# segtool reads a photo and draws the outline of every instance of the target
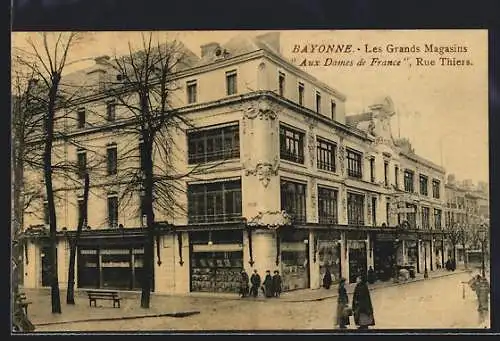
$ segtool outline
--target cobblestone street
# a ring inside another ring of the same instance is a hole
[[[179,306],[170,308],[186,308],[199,310],[200,314],[182,318],[164,317],[143,318],[111,321],[98,321],[45,325],[37,326],[37,332],[52,331],[126,331],[235,330],[330,330],[334,328],[336,298],[327,298],[321,301],[291,302],[275,299],[253,301],[252,299],[239,300],[219,298],[176,297]],[[375,329],[454,328],[477,328],[481,326],[478,315],[475,295],[467,285],[465,289],[465,298],[463,298],[462,283],[470,278],[470,274],[458,273],[454,275],[374,290],[371,294],[375,313],[376,324]],[[96,312],[110,310],[101,307]]]

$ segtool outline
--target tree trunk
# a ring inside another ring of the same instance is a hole
[[[144,196],[144,208],[146,212],[147,228],[147,234],[144,249],[144,276],[142,281],[141,308],[150,308],[150,299],[153,279],[154,263],[154,250],[153,246],[154,242],[154,227],[153,194],[153,172],[152,149],[153,142],[149,135],[144,141],[144,155],[145,157],[143,169],[144,178],[143,187],[145,191]]]
[[[86,171],[84,182],[83,212],[79,219],[75,238],[70,240],[70,255],[68,275],[68,281],[66,303],[75,305],[74,296],[75,274],[75,270],[76,254],[78,246],[79,240],[83,227],[87,221],[87,208],[89,188],[89,175]]]
[[[49,92],[49,102],[45,119],[45,131],[46,135],[44,153],[44,175],[48,205],[50,232],[50,250],[49,254],[50,266],[51,302],[52,309],[52,313],[61,313],[61,307],[57,266],[57,238],[56,234],[57,230],[56,216],[54,198],[52,179],[52,149],[54,133],[54,124],[56,97],[58,90],[60,75],[56,73],[52,75],[52,79],[53,83]]]

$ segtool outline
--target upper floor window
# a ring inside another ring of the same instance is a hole
[[[440,181],[435,179],[432,182],[433,198],[439,199],[440,197]]]
[[[426,176],[422,175],[419,176],[420,188],[420,194],[423,195],[427,196],[428,194],[428,179]]]
[[[79,178],[83,178],[85,176],[87,165],[86,155],[86,151],[83,149],[78,149],[77,152],[77,171]]]
[[[44,201],[43,204],[43,212],[44,224],[47,225],[50,223],[50,218],[48,202],[46,201]]]
[[[118,197],[114,194],[110,194],[112,195],[108,195],[107,201],[108,213],[108,225],[111,227],[117,227],[118,225]]]
[[[197,102],[197,82],[198,81],[195,80],[187,82],[186,86],[187,90],[187,100],[188,104],[195,103]]]
[[[347,192],[347,206],[348,224],[353,225],[364,225],[364,195],[360,194],[351,193]]]
[[[320,92],[316,92],[316,111],[317,113],[321,113],[321,96]]]
[[[144,143],[141,138],[141,141],[140,139],[138,147],[139,155],[139,164],[142,170],[146,169],[145,168],[145,163],[144,165],[145,160],[145,156]]]
[[[303,106],[304,104],[304,85],[303,83],[299,83],[298,86],[298,101],[299,105]]]
[[[80,129],[85,127],[86,121],[86,113],[85,108],[79,108],[77,111],[77,128],[79,128]]]
[[[389,163],[390,162],[386,161],[384,163],[384,184],[387,188],[389,185]]]
[[[239,131],[239,124],[229,126],[198,131],[188,133],[188,160],[189,164],[200,163],[236,158],[240,157]]]
[[[292,216],[294,222],[306,222],[306,185],[300,183],[282,180],[280,193],[281,197],[281,209],[285,211]]]
[[[295,130],[282,125],[280,128],[280,158],[294,162],[304,164],[304,133]]]
[[[397,166],[395,166],[395,185],[396,189],[399,189],[399,167]]]
[[[331,103],[331,118],[332,120],[336,120],[336,111],[337,105],[335,100],[332,100]]]
[[[188,185],[188,219],[190,223],[200,223],[227,222],[236,221],[241,219],[242,211],[241,188],[241,180],[235,180],[237,181],[215,182],[204,184],[192,184]]]
[[[107,147],[107,174],[109,175],[113,175],[117,173],[117,148],[116,144],[112,144],[108,146]]]
[[[406,192],[410,192],[413,193],[414,191],[414,173],[410,170],[405,170],[404,173],[404,189]]]
[[[375,159],[376,158],[372,157],[369,159],[370,165],[370,180],[373,184],[375,181]]]
[[[322,139],[317,138],[317,165],[318,169],[326,170],[328,171],[335,172],[336,168],[335,166],[336,158],[336,146],[335,144]]]
[[[141,227],[145,227],[147,224],[146,205],[145,200],[145,196],[141,194],[139,197],[140,203],[139,202],[140,208],[140,217]]]
[[[84,215],[84,198],[82,197],[78,197],[77,203],[78,207],[78,223],[77,221],[78,225],[83,218],[82,226],[85,227],[86,225],[86,223]]]
[[[440,209],[436,209],[435,207],[434,212],[434,224],[436,229],[441,229],[442,211]]]
[[[427,207],[422,207],[422,228],[425,229],[429,229],[430,227],[430,209]]]
[[[279,86],[279,94],[280,96],[284,96],[285,88],[285,74],[281,72],[279,72],[278,80]]]
[[[406,207],[408,210],[406,214],[406,217],[409,224],[412,229],[416,228],[416,213],[417,209],[416,205],[408,203],[406,203]]]
[[[346,149],[347,155],[347,170],[348,176],[349,176],[357,178],[362,178],[362,155],[360,152],[350,149]]]
[[[226,72],[226,89],[227,95],[232,95],[237,93],[237,74],[236,70],[232,70],[234,71],[230,71]]]
[[[111,102],[107,102],[106,107],[106,111],[107,115],[106,117],[108,122],[112,122],[116,120],[116,103],[113,101],[109,101]]]
[[[324,224],[335,224],[338,222],[337,205],[337,192],[338,191],[321,187],[318,187],[318,211],[319,223]]]

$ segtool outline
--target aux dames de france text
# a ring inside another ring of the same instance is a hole
[[[463,67],[472,66],[473,62],[466,56],[470,49],[466,46],[457,44],[443,45],[439,45],[432,43],[404,45],[398,45],[390,43],[383,45],[362,44],[358,46],[351,44],[335,44],[323,43],[321,44],[296,44],[292,45],[292,62],[298,66],[347,67],[357,66],[360,67],[399,67],[403,66],[412,67]]]

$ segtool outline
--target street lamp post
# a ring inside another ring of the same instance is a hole
[[[428,274],[427,261],[427,252],[426,243],[424,239],[423,243],[424,249],[424,278],[428,278]]]

